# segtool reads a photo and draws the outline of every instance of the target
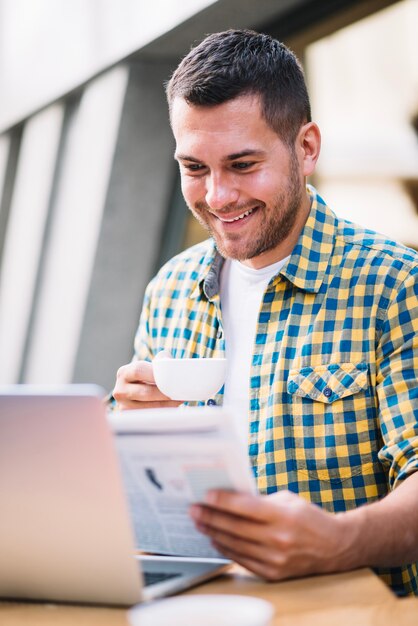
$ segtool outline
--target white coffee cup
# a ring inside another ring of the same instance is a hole
[[[223,358],[171,358],[165,351],[158,354],[153,361],[153,372],[157,386],[165,395],[174,400],[183,401],[205,401],[213,397],[221,388],[225,381],[227,360]]]
[[[128,612],[129,623],[133,626],[251,626],[270,626],[274,612],[274,608],[272,604],[262,599],[249,596],[237,595],[210,594],[202,595],[181,596],[165,599],[146,605],[138,605]]]

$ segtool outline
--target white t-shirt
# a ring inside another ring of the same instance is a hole
[[[261,269],[254,269],[247,266],[238,261],[227,259],[222,268],[220,280],[220,297],[225,340],[226,356],[228,363],[225,385],[224,404],[232,407],[243,429],[243,434],[247,440],[249,415],[249,387],[251,363],[257,323],[263,296],[271,278],[278,273],[289,257]]]

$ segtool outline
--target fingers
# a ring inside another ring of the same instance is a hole
[[[122,380],[126,383],[145,383],[155,385],[155,380],[151,363],[146,361],[134,361],[119,368],[117,375],[117,379]]]
[[[283,534],[283,542],[278,532],[271,536],[269,526],[258,523],[247,523],[241,519],[213,511],[207,511],[208,515],[196,515],[196,509],[206,507],[191,507],[191,515],[196,521],[199,517],[206,522],[195,521],[196,526],[199,531],[209,536],[212,543],[224,556],[233,560],[267,580],[278,580],[289,575],[288,570],[289,569],[286,534]]]
[[[211,538],[216,540],[225,533],[232,537],[240,538],[259,543],[260,537],[264,535],[262,528],[263,524],[260,522],[222,512],[205,506],[194,505],[190,507],[190,514],[198,529],[205,534],[210,534]]]
[[[291,572],[286,568],[279,564],[274,564],[270,563],[266,560],[260,560],[256,558],[253,558],[243,553],[235,551],[234,549],[213,541],[213,546],[227,558],[232,560],[241,565],[258,576],[269,581],[276,581],[291,577]]]
[[[119,408],[123,410],[145,408],[175,407],[179,406],[182,402],[173,401],[161,392],[156,386],[151,363],[144,361],[135,361],[131,363],[123,366],[118,370],[116,383],[113,392],[113,396],[117,402]]]
[[[167,400],[163,401],[146,402],[140,401],[134,401],[118,400],[118,409],[123,410],[151,409],[162,408],[175,408],[181,405],[182,403],[178,401]]]
[[[224,491],[220,490],[208,491],[204,502],[211,508],[218,509],[243,518],[264,523],[274,520],[281,516],[287,517],[291,510],[301,500],[296,495],[286,491],[279,492],[270,496],[263,496]]]

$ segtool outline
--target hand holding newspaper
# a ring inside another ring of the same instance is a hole
[[[138,549],[157,554],[217,558],[221,556],[211,545],[207,537],[197,531],[188,513],[191,504],[203,501],[208,490],[217,488],[252,493],[257,492],[245,446],[239,434],[232,411],[222,407],[183,407],[176,409],[157,409],[116,412],[109,417],[115,435],[125,489],[127,493]]]

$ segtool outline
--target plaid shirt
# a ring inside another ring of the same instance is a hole
[[[252,358],[249,416],[249,454],[260,493],[272,493],[281,489],[288,489],[330,511],[345,511],[383,497],[418,467],[418,255],[413,251],[335,216],[312,187],[307,187],[311,198],[311,212],[289,260],[268,285],[261,304]],[[148,287],[135,344],[135,358],[149,360],[161,349],[170,349],[174,357],[204,357],[223,356],[225,348],[219,293],[219,276],[223,261],[211,239],[180,254],[164,266]],[[396,590],[418,594],[418,564],[378,571]],[[215,400],[222,404],[222,393]]]

